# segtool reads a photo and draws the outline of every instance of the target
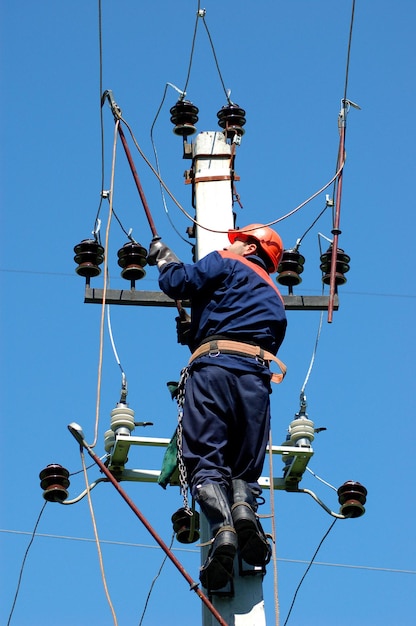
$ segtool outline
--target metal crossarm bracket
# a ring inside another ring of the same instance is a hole
[[[138,291],[134,289],[126,290],[119,290],[109,289],[104,293],[103,289],[92,288],[87,285],[85,289],[84,303],[102,304],[105,294],[105,303],[115,305],[146,306],[175,307],[177,303],[162,292],[156,291]],[[286,310],[308,310],[313,311],[328,310],[329,296],[314,296],[282,295]],[[334,299],[334,310],[338,310],[339,306],[338,296],[336,295]],[[183,306],[187,307],[191,306],[189,302],[183,301]]]
[[[115,444],[110,456],[110,461],[108,466],[111,471],[116,469],[118,480],[122,480],[142,482],[152,482],[156,483],[161,471],[155,470],[134,469],[128,470],[124,469],[124,464],[126,461],[130,446],[134,445],[166,448],[170,442],[170,438],[158,438],[122,435],[117,435],[115,439]],[[284,469],[284,474],[282,478],[273,478],[273,489],[292,491],[296,490],[309,461],[314,454],[312,447],[306,447],[288,446],[272,446],[272,454],[278,454],[291,460]],[[266,477],[261,477],[258,482],[262,488],[270,489],[270,478]],[[171,484],[178,485],[175,479]]]

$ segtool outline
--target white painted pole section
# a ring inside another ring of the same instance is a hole
[[[194,167],[194,183],[193,187],[195,198],[196,221],[203,226],[196,226],[196,260],[200,259],[213,250],[219,250],[230,244],[226,232],[234,226],[232,203],[232,194],[230,160],[231,156],[231,145],[227,143],[223,132],[201,132],[197,137],[193,145]],[[226,231],[219,233],[213,231]]]
[[[210,252],[229,246],[227,231],[234,227],[232,204],[231,166],[231,145],[227,143],[223,132],[202,132],[197,137],[193,145],[194,192],[195,202],[196,220],[201,226],[196,226],[196,244],[195,253],[197,261]],[[229,626],[266,626],[261,574],[244,576],[239,575],[238,557],[234,564],[234,597],[223,597],[213,594],[211,601]],[[201,543],[209,542],[210,536],[207,521],[201,515]],[[210,612],[203,607],[203,626],[217,626],[217,622]],[[204,562],[208,552],[208,546],[201,549],[201,562]]]

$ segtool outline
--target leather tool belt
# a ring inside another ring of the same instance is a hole
[[[230,354],[255,358],[262,364],[269,366],[270,361],[277,363],[281,373],[271,373],[271,381],[275,383],[281,383],[286,373],[287,369],[284,363],[278,359],[275,355],[265,350],[258,346],[237,341],[225,339],[217,339],[219,340],[206,341],[196,349],[190,357],[189,365],[197,358],[201,356],[208,355],[212,357],[216,357],[220,354]]]

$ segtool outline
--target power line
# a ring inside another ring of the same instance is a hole
[[[318,545],[318,546],[314,553],[312,558],[309,563],[295,591],[292,602],[289,609],[286,619],[283,626],[286,626],[290,616],[295,603],[298,592],[302,584],[314,561],[316,556],[324,541],[338,520],[336,518],[331,524],[329,528],[326,532]]]
[[[24,533],[31,535],[31,538],[25,552],[22,563],[20,569],[16,590],[11,609],[9,615],[8,619],[7,626],[9,626],[15,607],[19,593],[21,582],[26,561],[29,551],[36,535],[36,530],[38,526],[43,513],[47,504],[46,500],[42,507],[35,524],[33,531],[30,533]]]
[[[378,572],[416,575],[416,570],[392,568],[369,566],[364,565],[346,564],[314,561],[312,565],[351,569],[355,569]],[[55,539],[95,543],[95,539],[91,538],[41,533],[35,533],[35,537],[51,539]],[[123,547],[127,547],[151,549],[159,549],[159,546],[154,545],[119,541],[113,540],[105,540],[100,538],[100,544],[116,545]],[[293,559],[278,557],[278,561],[286,563],[299,564],[309,564],[310,560]],[[0,529],[0,533],[20,535],[31,535],[32,533],[28,531],[23,531],[8,529]],[[199,554],[199,549],[175,547],[171,550]]]
[[[364,296],[375,297],[401,298],[414,299],[416,298],[416,294],[381,293],[375,292],[365,292],[349,291],[343,289],[342,294],[345,295]],[[53,272],[30,270],[24,270],[5,268],[0,268],[0,272],[9,273],[40,275],[63,276],[71,277],[79,279],[79,278],[75,273]],[[304,293],[315,293],[317,290],[303,289]],[[146,277],[146,281],[157,283],[157,279],[154,279]],[[117,279],[120,277],[116,276],[113,278]]]

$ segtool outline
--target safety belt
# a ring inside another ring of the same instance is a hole
[[[225,339],[219,339],[205,342],[196,349],[190,357],[189,365],[197,358],[201,356],[208,355],[214,357],[220,354],[231,354],[243,356],[248,356],[256,358],[260,363],[268,365],[268,362],[273,361],[279,366],[281,373],[271,373],[271,381],[278,384],[282,382],[287,370],[286,365],[273,354],[258,346],[237,341]]]

